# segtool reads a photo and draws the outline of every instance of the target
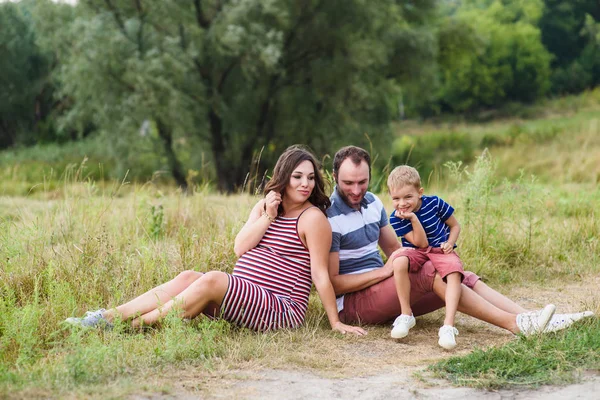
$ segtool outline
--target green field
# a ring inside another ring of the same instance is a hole
[[[198,188],[192,196],[183,196],[171,186],[151,181],[145,184],[101,180],[100,168],[73,163],[56,169],[52,161],[28,161],[27,151],[1,155],[0,226],[0,397],[120,396],[141,391],[163,391],[161,384],[146,378],[189,367],[209,371],[217,365],[242,365],[250,360],[262,360],[276,366],[334,369],[344,361],[326,355],[344,348],[344,341],[331,332],[316,294],[312,295],[306,326],[296,331],[258,335],[229,325],[200,318],[189,324],[169,317],[160,328],[136,332],[119,323],[112,332],[72,330],[61,326],[62,319],[104,306],[113,306],[171,278],[184,269],[231,271],[234,264],[233,240],[257,198],[246,194],[226,196],[211,192],[208,185]],[[455,206],[462,230],[459,242],[463,262],[494,286],[551,287],[565,281],[579,283],[600,275],[600,121],[600,106],[588,103],[561,113],[555,110],[532,120],[503,120],[486,123],[398,124],[397,133],[419,137],[443,130],[464,132],[473,142],[474,159],[447,167],[434,167],[425,192],[435,192]],[[445,370],[458,384],[492,387],[523,382],[535,384],[549,382],[557,369],[570,376],[580,368],[599,370],[599,325],[595,319],[566,335],[509,343],[505,350],[477,350],[471,357],[505,357],[512,352],[527,353],[514,346],[529,348],[550,347],[561,361],[577,358],[578,362],[538,362],[535,379],[526,379],[532,372],[524,367],[516,377],[496,370],[492,375],[481,361],[474,361],[467,371],[452,365]],[[594,299],[585,306],[599,313],[600,304]],[[512,371],[519,360],[507,358],[506,368]],[[480,149],[484,136],[489,145],[489,152]],[[384,176],[386,170],[379,168],[373,176]],[[590,348],[573,346],[573,342],[589,344]],[[576,357],[589,350],[591,357]],[[391,201],[381,193],[388,209]],[[314,357],[301,355],[309,350]]]

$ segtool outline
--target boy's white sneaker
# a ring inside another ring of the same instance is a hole
[[[416,321],[413,315],[406,315],[402,314],[395,319],[391,333],[391,338],[398,339],[403,338],[407,336],[410,329],[416,325]]]
[[[443,348],[447,350],[451,350],[456,347],[456,343],[455,336],[459,334],[458,330],[453,326],[447,325],[443,325],[440,329],[438,334],[439,338],[438,344]]]
[[[516,323],[521,333],[526,336],[532,335],[544,332],[551,319],[556,309],[555,305],[548,304],[541,310],[528,312],[517,314],[516,319]]]

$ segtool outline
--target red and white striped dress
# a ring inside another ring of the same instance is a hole
[[[222,317],[231,322],[258,331],[297,327],[303,323],[306,313],[311,286],[310,257],[307,249],[298,236],[297,228],[298,218],[288,218],[278,217],[271,224],[257,246],[242,255],[238,260],[233,272],[229,277],[229,285],[221,305]]]

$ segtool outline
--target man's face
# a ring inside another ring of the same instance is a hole
[[[362,200],[366,194],[369,183],[369,168],[367,164],[363,159],[359,165],[355,165],[350,158],[346,158],[341,164],[335,178],[338,192],[346,204],[352,208],[360,210]]]

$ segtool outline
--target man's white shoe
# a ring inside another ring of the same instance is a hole
[[[410,329],[416,325],[416,321],[413,315],[406,315],[402,314],[396,318],[393,324],[393,328],[391,332],[391,338],[398,339],[403,338],[407,336]]]
[[[546,333],[554,332],[565,329],[572,325],[574,323],[584,318],[593,316],[595,314],[591,311],[584,311],[584,312],[564,314],[554,314],[546,327],[543,332]]]
[[[438,344],[442,347],[447,350],[451,350],[456,347],[456,343],[455,336],[459,334],[458,330],[453,326],[447,325],[443,325],[440,329],[438,334],[439,338]]]
[[[521,333],[527,336],[539,333],[544,332],[556,309],[555,305],[548,304],[541,310],[517,314],[516,323]]]

